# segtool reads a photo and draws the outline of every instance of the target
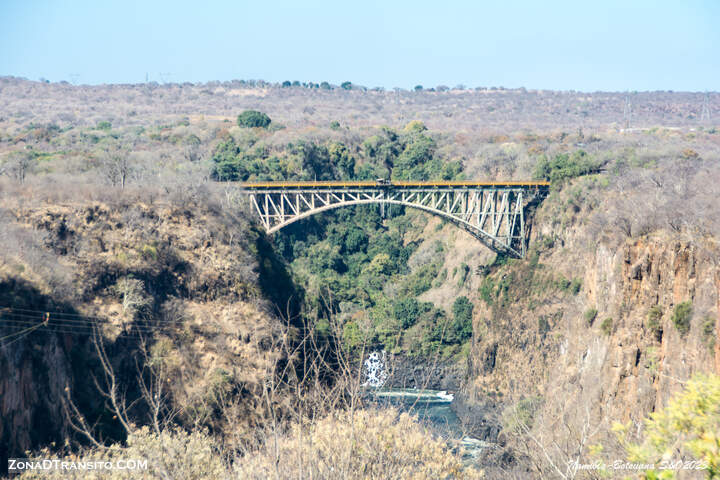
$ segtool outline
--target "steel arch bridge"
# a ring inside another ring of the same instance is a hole
[[[251,204],[257,212],[266,231],[271,234],[290,224],[314,214],[340,207],[368,204],[380,204],[381,208],[394,204],[422,210],[446,219],[467,231],[491,249],[497,252],[523,258],[526,252],[526,229],[525,210],[529,203],[543,198],[549,186],[549,182],[457,182],[453,181],[421,182],[376,180],[372,181],[257,182],[240,184],[242,193],[249,196]]]

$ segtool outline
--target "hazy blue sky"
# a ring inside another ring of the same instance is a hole
[[[589,1],[378,1],[151,1],[78,1],[0,0],[0,74],[84,83],[142,82],[148,74],[150,81],[200,81],[237,79],[292,80],[339,83],[346,80],[365,86],[402,87],[447,85],[492,86],[587,90],[720,90],[720,1],[605,0]]]

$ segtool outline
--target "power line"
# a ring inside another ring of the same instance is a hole
[[[19,312],[23,314],[30,314],[43,315],[48,313],[53,317],[67,317],[79,319],[83,321],[95,320],[101,322],[109,322],[109,319],[105,317],[94,316],[90,315],[83,315],[74,313],[60,312],[44,310],[38,310],[18,308],[14,307],[0,306],[0,314],[6,313]],[[176,324],[184,323],[177,320],[166,320],[158,319],[153,321],[153,323]]]
[[[7,307],[0,307],[0,327],[18,330],[0,338],[0,346],[4,347],[9,345],[37,330],[55,333],[60,333],[78,335],[90,335],[101,326],[117,328],[122,330],[121,335],[127,336],[138,337],[160,331],[165,331],[184,326],[186,322],[180,321],[156,320],[152,322],[142,321],[136,321],[132,323],[118,325],[105,318],[86,316],[61,312],[53,312]]]

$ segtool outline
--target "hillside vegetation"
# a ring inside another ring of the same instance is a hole
[[[70,442],[71,447],[95,456],[100,443],[124,442],[128,449],[201,443],[219,471],[254,476],[301,476],[311,465],[319,479],[330,475],[321,460],[349,451],[327,441],[337,437],[355,449],[354,435],[364,435],[373,449],[356,453],[371,468],[366,475],[471,476],[451,449],[415,420],[393,411],[377,414],[361,400],[361,362],[370,350],[387,350],[392,366],[407,365],[420,376],[411,380],[405,368],[397,368],[396,384],[458,389],[467,430],[501,446],[480,459],[487,476],[551,477],[576,454],[586,459],[602,443],[607,458],[626,454],[623,445],[643,444],[640,436],[617,441],[611,422],[637,422],[666,403],[695,372],[720,373],[718,246],[720,218],[715,214],[720,185],[720,129],[694,119],[693,94],[660,92],[637,94],[639,129],[621,130],[614,119],[621,94],[484,90],[391,92],[243,83],[80,87],[4,78],[0,80],[0,240],[0,310],[0,336],[13,335],[52,312],[49,322],[1,346],[0,367],[11,374],[0,381],[4,414],[0,434],[3,455]],[[384,216],[373,206],[333,210],[298,222],[267,238],[246,204],[239,200],[234,182],[260,180],[378,179],[551,180],[550,194],[530,215],[529,255],[523,260],[500,257],[457,228],[425,213],[393,206]],[[404,431],[415,440],[392,461],[377,451],[386,439],[393,445]],[[339,458],[335,464],[356,473],[355,459]],[[276,462],[302,450],[308,456],[285,462],[281,472]],[[310,439],[316,450],[299,448]]]

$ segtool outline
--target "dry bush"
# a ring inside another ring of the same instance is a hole
[[[266,479],[270,478],[359,479],[373,478],[394,479],[482,478],[481,472],[463,465],[460,452],[455,452],[443,441],[435,437],[410,415],[392,410],[359,410],[352,417],[348,414],[330,415],[311,426],[295,424],[286,435],[281,436],[278,443],[279,462],[270,444],[264,450],[249,452],[245,457],[237,457],[221,448],[211,436],[201,431],[186,432],[178,429],[169,429],[158,433],[145,426],[129,434],[125,446],[118,443],[106,448],[87,448],[73,454],[56,456],[46,449],[38,453],[39,458],[84,462],[96,461],[113,462],[120,460],[147,460],[147,470],[101,470],[97,471],[67,470],[29,471],[18,478],[25,479],[81,479],[170,478],[181,480],[221,478]]]
[[[463,466],[460,452],[453,452],[446,442],[435,437],[411,416],[392,409],[382,410],[367,409],[328,415],[313,425],[294,424],[288,433],[279,437],[276,454],[272,442],[263,449],[252,453],[237,461],[235,467],[241,478],[255,479],[278,478],[354,479],[377,478],[427,479],[448,478],[480,478],[480,472]]]
[[[22,479],[93,479],[114,480],[132,478],[190,480],[212,478],[227,478],[231,476],[230,466],[212,438],[203,432],[197,431],[189,433],[181,430],[167,430],[157,434],[146,426],[128,435],[126,445],[114,444],[106,448],[88,448],[72,454],[61,456],[54,455],[47,449],[41,450],[37,458],[54,459],[70,462],[113,462],[133,460],[147,461],[147,469],[137,470],[41,470],[29,471],[18,477]]]

